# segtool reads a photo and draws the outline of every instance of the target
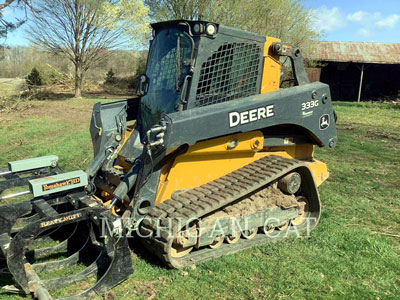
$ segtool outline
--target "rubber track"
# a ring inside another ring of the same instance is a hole
[[[171,258],[170,251],[174,236],[180,231],[179,224],[184,224],[192,218],[200,218],[245,196],[254,191],[263,187],[293,170],[299,167],[305,166],[304,162],[293,159],[289,159],[279,156],[271,155],[264,157],[226,175],[198,187],[180,192],[152,209],[142,222],[141,227],[141,232],[146,235],[152,234],[152,237],[142,239],[145,245],[167,265],[174,268],[179,268],[231,253],[236,252],[249,247],[267,242],[266,239],[272,239],[263,234],[258,234],[254,239],[248,240],[243,239],[235,244],[224,244],[220,247],[216,249],[203,248],[195,249],[183,258]],[[163,226],[171,226],[172,234],[168,235],[168,231],[160,229],[160,235],[156,237],[157,227],[157,222]],[[182,218],[180,223],[175,219]]]

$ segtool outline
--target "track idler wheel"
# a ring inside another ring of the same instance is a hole
[[[285,192],[289,194],[295,194],[299,189],[301,185],[301,177],[299,173],[295,172],[291,172],[282,178],[278,180],[278,187]]]

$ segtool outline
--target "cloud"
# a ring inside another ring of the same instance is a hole
[[[346,26],[346,19],[337,7],[332,7],[334,8],[329,9],[325,6],[320,8],[313,11],[314,19],[314,27],[316,31],[330,33],[338,30]]]
[[[394,14],[384,18],[383,18],[377,21],[375,24],[379,29],[389,28],[391,29],[395,28],[398,23],[400,20],[400,15]]]
[[[329,36],[333,33],[340,31],[339,36],[343,36],[346,40],[345,36],[351,36],[357,40],[369,40],[374,37],[380,37],[380,40],[386,39],[390,40],[394,30],[397,31],[400,23],[400,14],[396,13],[389,15],[378,12],[371,12],[360,10],[351,11],[348,13],[344,13],[339,7],[331,7],[324,6],[313,10],[313,29],[318,32],[322,33],[322,35]],[[384,33],[384,38],[382,37],[382,33]]]
[[[359,29],[357,33],[362,37],[367,38],[372,37],[374,35],[372,31],[372,30],[366,28],[363,28]]]
[[[366,17],[370,15],[370,14],[364,11],[357,11],[353,13],[347,15],[347,19],[348,21],[361,23]]]

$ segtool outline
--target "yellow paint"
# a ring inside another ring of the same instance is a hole
[[[262,79],[261,88],[261,94],[278,90],[279,89],[280,81],[281,65],[279,59],[279,55],[273,54],[270,48],[271,44],[275,42],[281,42],[281,40],[276,38],[266,37],[266,42],[264,46],[264,63]]]
[[[262,150],[264,138],[262,132],[258,131],[241,133],[218,138],[197,143],[189,148],[187,152],[179,156],[172,162],[163,168],[158,189],[156,200],[156,205],[169,198],[175,190],[185,189],[199,186],[227,174],[252,162],[266,155],[266,153],[256,152]],[[237,146],[232,149],[228,149],[230,144],[232,147],[237,141]]]
[[[327,169],[327,165],[324,163],[320,161],[314,159],[313,162],[306,162],[309,167],[310,167],[311,171],[312,171],[316,186],[318,187],[319,186],[329,177],[329,173]]]
[[[130,136],[134,130],[136,125],[136,121],[134,121],[132,125],[127,126],[127,128],[125,132],[124,140],[121,145],[118,151],[118,162],[121,167],[126,171],[127,171],[131,168],[131,164],[130,164],[125,161],[125,157],[119,154],[120,151],[124,146]],[[115,166],[118,167],[120,166]]]
[[[321,185],[329,176],[329,172],[328,172],[326,164],[313,158],[314,150],[315,146],[311,144],[304,144],[302,145],[264,148],[264,150],[267,150],[268,155],[276,155],[281,156],[287,158],[293,158],[301,160],[305,160],[305,162],[311,170],[317,187]]]
[[[157,205],[170,198],[171,194],[175,191],[199,186],[225,175],[254,161],[268,155],[278,155],[284,157],[305,160],[312,172],[318,187],[329,175],[326,164],[316,160],[311,161],[314,151],[314,145],[310,144],[276,147],[262,148],[264,137],[260,131],[252,131],[254,132],[241,133],[227,136],[206,141],[200,142],[190,147],[187,152],[179,156],[163,168],[160,180],[155,204]],[[237,141],[237,146],[232,149],[228,149],[228,145],[233,145],[233,141]]]
[[[314,150],[314,145],[310,144],[303,144],[297,145],[293,144],[293,145],[286,146],[272,147],[267,147],[263,149],[263,150],[267,152],[271,152],[271,154],[279,155],[288,158],[295,158],[301,160],[309,160],[313,158]]]

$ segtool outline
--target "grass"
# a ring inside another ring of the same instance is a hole
[[[165,269],[152,255],[135,246],[132,255],[135,272],[130,278],[107,294],[106,299],[313,299],[400,299],[400,111],[393,106],[382,104],[359,104],[338,102],[334,104],[338,116],[338,145],[334,150],[316,149],[317,158],[327,163],[332,176],[320,188],[323,209],[320,225],[313,231],[311,239],[292,239],[251,249],[198,265],[196,269],[187,269],[187,275],[180,270]],[[91,107],[98,99],[86,98],[81,100],[67,99],[55,101],[34,101],[33,107],[22,112],[0,113],[0,165],[5,166],[6,161],[50,154],[59,155],[61,167],[66,170],[85,169],[92,158],[91,144],[88,129]],[[0,299],[28,299],[24,297],[0,293]]]
[[[24,79],[12,78],[0,78],[0,81],[2,96],[14,94],[16,90],[18,90],[20,86],[24,84],[25,80]]]

